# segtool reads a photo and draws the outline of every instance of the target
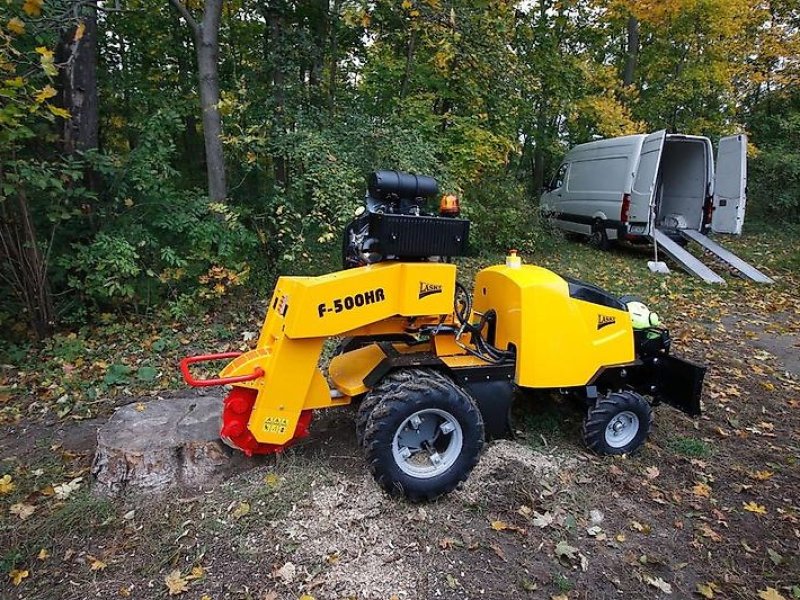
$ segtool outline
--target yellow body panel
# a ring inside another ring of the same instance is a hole
[[[388,330],[395,331],[400,324],[394,317],[418,317],[445,316],[451,313],[455,287],[456,267],[450,264],[438,263],[380,263],[316,277],[280,277],[277,283],[256,349],[242,355],[225,367],[220,376],[227,377],[251,374],[257,366],[264,370],[264,377],[236,385],[258,390],[258,396],[247,427],[260,443],[283,444],[292,438],[301,410],[341,405],[349,402],[353,385],[343,386],[344,398],[333,398],[324,377],[317,368],[324,338],[345,334],[385,320],[396,321]]]
[[[515,379],[518,385],[533,388],[554,388],[586,385],[601,367],[629,363],[635,360],[633,333],[629,312],[570,298],[567,282],[551,271],[530,265],[515,268],[504,266],[490,267],[479,272],[475,281],[473,306],[476,312],[484,312],[492,308],[497,312],[495,345],[503,350],[513,345],[517,354]]]
[[[353,396],[364,393],[368,390],[363,382],[364,377],[373,370],[386,356],[382,350],[375,344],[371,344],[365,347],[334,357],[329,366],[329,374],[336,388],[348,396]]]

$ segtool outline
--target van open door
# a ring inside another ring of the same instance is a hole
[[[642,145],[639,162],[631,191],[631,200],[628,219],[632,222],[648,222],[648,229],[643,234],[649,234],[650,228],[654,227],[651,217],[652,205],[658,173],[666,135],[666,130],[661,130],[647,136],[644,140]]]
[[[746,200],[747,171],[746,154],[747,138],[745,134],[740,134],[722,138],[719,143],[715,173],[713,201],[712,232],[724,233],[741,234],[745,214]]]

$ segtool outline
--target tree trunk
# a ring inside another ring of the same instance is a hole
[[[406,57],[404,75],[401,83],[399,96],[401,100],[404,99],[407,93],[412,71],[415,53],[416,35],[412,29],[409,33],[406,51]]]
[[[639,39],[639,22],[634,16],[630,16],[627,22],[627,36],[626,59],[622,80],[624,86],[628,86],[633,83],[637,64],[640,44]]]
[[[61,72],[62,104],[70,113],[70,118],[64,119],[62,135],[65,153],[69,154],[98,147],[98,121],[97,54],[97,26],[96,9],[86,8],[81,18],[81,25],[69,29],[63,32],[59,46],[59,63],[67,65]]]
[[[205,149],[208,190],[209,199],[219,202],[226,200],[227,195],[226,177],[222,141],[222,129],[221,116],[218,107],[220,96],[218,69],[219,49],[219,31],[222,7],[222,0],[205,0],[202,21],[196,21],[180,0],[171,0],[173,4],[187,22],[193,33],[198,66],[198,77]]]
[[[273,135],[279,136],[283,134],[285,127],[285,74],[280,60],[275,50],[277,46],[281,48],[284,24],[284,16],[277,8],[271,7],[263,12],[267,25],[265,32],[265,59],[270,66],[268,78],[271,84],[275,110],[273,117]],[[274,155],[273,160],[274,181],[279,186],[284,188],[287,184],[287,168],[285,156],[280,155]]]

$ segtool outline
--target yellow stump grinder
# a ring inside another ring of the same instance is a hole
[[[377,171],[370,176],[365,208],[344,231],[343,270],[316,277],[279,277],[254,351],[188,357],[180,364],[187,383],[197,386],[232,385],[224,404],[220,438],[248,455],[278,452],[307,434],[313,410],[357,403],[356,434],[374,478],[387,492],[422,501],[451,491],[468,476],[478,460],[486,439],[511,436],[510,407],[517,388],[558,390],[582,401],[587,411],[582,433],[587,447],[600,454],[632,453],[643,445],[651,428],[654,405],[664,402],[692,415],[700,415],[700,397],[705,368],[671,355],[669,334],[643,304],[616,297],[600,288],[520,261],[513,250],[502,265],[487,267],[477,274],[471,292],[456,281],[456,267],[449,258],[466,254],[470,221],[458,217],[457,198],[443,196],[438,215],[425,211],[426,201],[439,196],[438,185],[433,178],[392,171]],[[189,370],[192,363],[232,358],[217,379],[196,379]],[[332,337],[343,338],[325,377],[318,365],[325,340]]]

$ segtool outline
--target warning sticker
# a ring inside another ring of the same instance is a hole
[[[288,425],[288,419],[284,418],[270,417],[265,420],[264,425],[264,431],[271,433],[276,433],[280,434],[285,433]]]

